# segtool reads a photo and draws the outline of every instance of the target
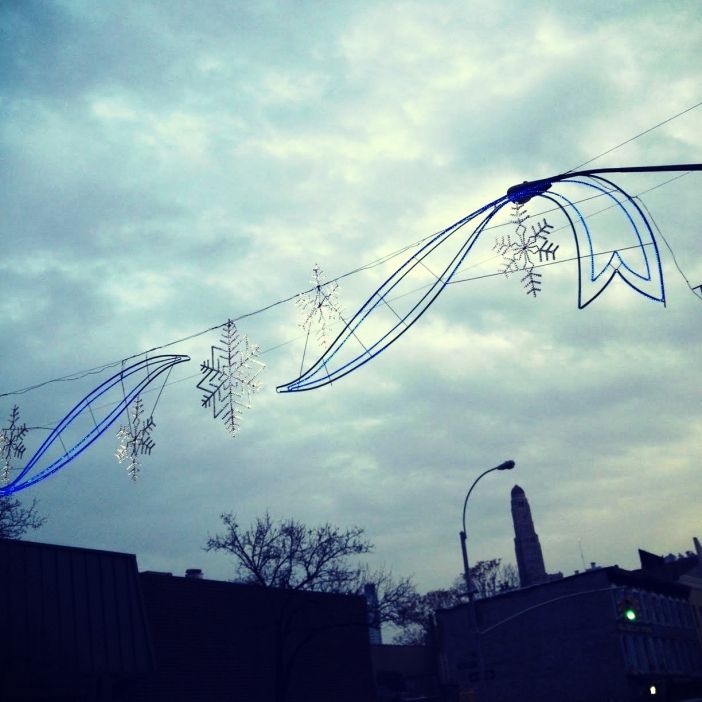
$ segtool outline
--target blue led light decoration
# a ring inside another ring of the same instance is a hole
[[[6,496],[30,487],[53,474],[73,460],[99,438],[157,377],[170,370],[176,365],[191,360],[186,355],[161,355],[142,360],[124,368],[91,391],[64,416],[16,476],[0,487],[0,496]],[[68,441],[70,448],[65,447],[71,425],[75,428],[78,418],[85,420],[88,416],[93,425],[78,441]],[[121,399],[115,403],[108,402],[108,393],[121,390]],[[56,450],[59,445],[61,453],[58,458],[52,460],[46,455],[51,449]]]
[[[360,368],[394,343],[415,324],[450,283],[488,225],[498,212],[507,205],[521,206],[538,197],[546,199],[563,213],[574,238],[578,263],[578,308],[583,309],[596,299],[616,277],[634,290],[653,301],[665,303],[665,294],[658,246],[648,219],[635,199],[603,174],[619,173],[670,172],[701,171],[702,164],[668,165],[593,169],[567,172],[550,178],[524,182],[509,188],[506,194],[488,203],[431,237],[375,290],[316,361],[296,378],[277,387],[277,392],[286,393],[313,390],[337,380]],[[567,183],[587,190],[589,195],[598,194],[609,199],[630,229],[632,246],[636,249],[636,265],[631,262],[631,252],[625,256],[620,249],[614,249],[603,263],[597,257],[590,230],[582,213],[573,200],[556,190],[558,183]],[[554,260],[555,248],[548,248],[548,225],[534,234],[547,240],[525,241],[522,253],[536,254],[543,246],[542,260]],[[540,289],[539,279],[534,276],[530,257],[526,279],[527,293],[535,296]],[[428,271],[432,277],[430,283],[419,288],[409,286],[410,276],[420,271]],[[511,242],[503,246],[504,252],[514,256]],[[399,298],[403,307],[398,309]]]

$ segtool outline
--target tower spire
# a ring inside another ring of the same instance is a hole
[[[516,557],[520,579],[520,583],[522,587],[542,582],[546,579],[546,574],[542,551],[538,536],[535,531],[529,504],[523,489],[516,484],[511,491],[511,508],[515,534],[514,540]]]
[[[515,485],[511,492],[511,506],[515,535],[514,541],[515,545],[515,551],[521,586],[525,587],[562,577],[562,574],[546,574],[543,556],[539,538],[535,530],[529,504],[524,491],[519,485]]]

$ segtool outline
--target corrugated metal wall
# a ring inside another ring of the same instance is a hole
[[[4,669],[14,673],[38,671],[98,675],[110,674],[119,676],[150,671],[154,666],[134,555],[0,539],[0,649]]]

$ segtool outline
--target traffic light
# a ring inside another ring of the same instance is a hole
[[[639,618],[639,606],[638,601],[636,598],[629,596],[624,596],[617,601],[617,608],[618,618],[623,621],[630,623],[635,623]]]

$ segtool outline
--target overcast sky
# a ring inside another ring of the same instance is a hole
[[[702,6],[697,2],[262,2],[4,1],[0,10],[0,209],[2,245],[0,288],[0,393],[8,393],[144,352],[248,314],[307,289],[315,263],[332,279],[408,246],[500,196],[517,181],[561,174],[702,101]],[[421,591],[448,585],[462,568],[458,536],[464,494],[479,472],[512,457],[516,470],[488,475],[474,491],[467,511],[470,560],[498,557],[515,562],[509,496],[515,482],[526,490],[549,571],[573,572],[587,562],[636,568],[638,547],[658,553],[685,551],[700,536],[701,300],[690,290],[663,241],[659,241],[668,306],[648,300],[616,280],[590,307],[578,310],[578,264],[570,260],[542,269],[542,294],[527,297],[518,276],[490,275],[501,268],[494,238],[515,232],[505,208],[500,227],[483,233],[459,277],[478,279],[449,286],[419,322],[383,355],[331,386],[305,393],[276,394],[275,387],[299,373],[306,339],[293,301],[240,320],[237,329],[262,348],[262,385],[234,440],[200,403],[199,368],[220,336],[214,331],[164,349],[193,359],[175,368],[155,410],[154,448],[134,485],[115,458],[119,422],[63,470],[19,495],[38,499],[47,521],[35,540],[136,553],[140,568],[180,572],[196,566],[215,579],[232,576],[227,557],[202,551],[207,536],[220,530],[219,513],[234,511],[245,525],[261,514],[364,528],[376,547],[373,562],[414,578]],[[702,283],[700,174],[615,176],[618,185],[642,197],[692,286]],[[590,164],[595,167],[702,162],[702,106],[650,131]],[[16,403],[27,426],[50,427],[114,369],[0,398],[2,426]],[[414,249],[341,280],[338,295],[347,319]],[[596,250],[631,245],[632,230],[621,215],[594,215],[588,220]],[[528,204],[532,221],[548,218],[560,260],[575,256],[573,236],[543,199]],[[27,460],[49,433],[35,428],[25,438]],[[311,336],[305,363],[320,355]],[[143,395],[149,411],[158,393]]]

